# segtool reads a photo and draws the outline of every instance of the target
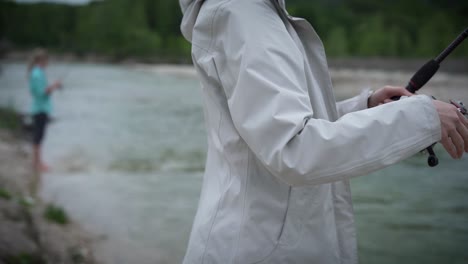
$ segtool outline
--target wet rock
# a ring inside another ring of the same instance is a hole
[[[38,198],[28,205],[26,201],[30,195],[29,191],[30,183],[33,178],[30,165],[32,160],[22,146],[24,142],[0,129],[0,187],[12,195],[7,199],[0,198],[0,264],[7,263],[32,263],[36,264],[49,263],[58,263],[71,264],[76,263],[91,264],[96,263],[91,246],[97,239],[72,222],[64,226],[48,221],[43,217],[47,207]]]
[[[13,222],[20,221],[23,219],[23,215],[22,210],[17,204],[10,202],[12,201],[7,201],[0,199],[0,219],[5,218],[5,219]]]
[[[36,255],[40,252],[35,242],[29,236],[25,222],[13,222],[9,221],[4,218],[0,218],[1,225],[0,226],[0,256],[6,257],[11,256],[15,256],[23,254]]]

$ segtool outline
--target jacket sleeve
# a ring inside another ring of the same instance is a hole
[[[368,108],[368,99],[372,92],[368,89],[365,89],[358,95],[348,99],[336,103],[337,110],[340,117],[348,113],[363,110]]]
[[[288,184],[294,186],[323,184],[369,173],[409,157],[440,139],[440,122],[436,111],[429,97],[420,95],[372,108],[346,114],[335,122],[314,118],[314,107],[310,102],[306,83],[303,59],[270,1],[253,1],[248,7],[237,4],[245,1],[231,1],[235,6],[227,6],[219,11],[214,20],[214,27],[215,62],[221,84],[226,96],[231,117],[236,128],[255,155],[271,173]]]

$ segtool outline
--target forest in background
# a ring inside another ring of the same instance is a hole
[[[0,0],[0,42],[9,44],[15,50],[29,49],[38,46],[45,47],[57,53],[73,53],[79,56],[93,54],[107,56],[117,60],[128,58],[135,58],[145,61],[166,61],[179,62],[190,61],[190,45],[180,34],[179,26],[182,15],[177,0],[104,0],[81,6],[45,3],[33,4],[20,4],[7,0]],[[388,57],[409,58],[434,57],[468,25],[468,1],[438,0],[377,0],[287,0],[288,11],[292,15],[306,18],[314,27],[323,41],[328,56],[337,58],[356,57]],[[464,44],[451,57],[468,58],[468,45]]]

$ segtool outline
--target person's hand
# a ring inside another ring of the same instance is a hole
[[[455,159],[461,158],[464,152],[468,152],[468,121],[458,110],[454,105],[440,101],[434,100],[433,102],[438,112],[441,124],[441,133],[442,131],[441,143],[449,154]]]
[[[50,94],[49,95],[55,91],[56,90],[61,88],[62,86],[62,82],[57,80],[47,87],[46,92],[46,94]]]
[[[391,98],[394,96],[409,96],[414,95],[408,91],[403,87],[387,86],[384,87],[379,89],[372,94],[368,99],[368,108],[370,108],[386,103],[394,101]]]
[[[59,80],[58,80],[54,82],[53,85],[54,89],[56,90],[62,88],[62,82]]]

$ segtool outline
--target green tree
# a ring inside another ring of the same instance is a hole
[[[111,56],[117,59],[128,57],[156,60],[189,61],[190,57],[190,44],[182,38],[179,27],[182,16],[178,2],[174,0],[116,0],[96,1],[84,6],[74,6],[47,3],[31,4],[20,4],[10,0],[0,0],[0,38],[12,42],[15,48],[29,48],[40,45],[56,51],[73,51],[79,54],[94,53]],[[288,0],[288,10],[292,15],[306,18],[324,41],[328,54],[335,57],[350,56],[380,56],[421,57],[436,56],[467,24],[468,1],[418,0],[384,0],[380,1],[368,0]],[[468,45],[463,44],[450,57],[468,57]]]
[[[344,28],[344,27],[340,26],[336,26],[329,32],[327,37],[324,42],[325,47],[327,51],[327,54],[333,57],[341,57],[348,56],[349,54],[349,50],[348,37]]]
[[[383,19],[381,15],[376,14],[371,16],[360,24],[357,28],[355,35],[355,54],[362,56],[381,56],[385,54],[388,48],[389,43],[388,42],[387,32],[384,29]]]
[[[417,54],[421,56],[430,57],[436,56],[438,54],[446,47],[451,40],[455,38],[458,33],[453,30],[453,26],[448,16],[442,13],[438,13],[425,23],[421,25],[418,37],[417,48]]]

